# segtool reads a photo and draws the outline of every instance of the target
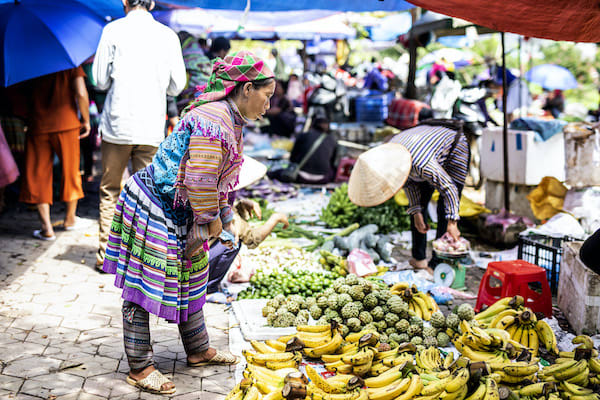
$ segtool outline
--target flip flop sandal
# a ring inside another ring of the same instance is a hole
[[[240,358],[234,355],[229,352],[217,350],[215,355],[211,360],[193,363],[188,362],[187,365],[190,367],[196,367],[210,365],[233,365],[237,364],[240,360]]]
[[[126,379],[127,383],[140,389],[147,392],[155,394],[171,394],[176,391],[176,387],[166,390],[160,390],[163,384],[172,382],[157,370],[153,370],[147,377],[136,381],[128,375]]]
[[[56,237],[55,235],[50,236],[46,236],[43,234],[43,230],[39,229],[41,230],[35,230],[33,233],[33,237],[41,240],[48,241],[53,241],[57,238]]]
[[[75,222],[73,225],[69,226],[64,226],[63,224],[63,228],[67,231],[76,231],[80,230],[85,229],[90,226],[91,222],[88,220],[86,220],[76,216],[75,218]]]

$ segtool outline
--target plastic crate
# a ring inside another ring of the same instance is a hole
[[[356,117],[356,122],[380,122],[386,119],[388,115],[388,106],[390,102],[390,94],[379,94],[377,95],[372,95],[360,97],[357,97],[355,101]]]
[[[547,278],[553,294],[557,292],[560,269],[560,265],[563,252],[562,243],[568,241],[573,241],[574,239],[568,236],[558,237],[552,237],[540,234],[519,235],[518,248],[518,259],[527,261],[546,269]]]

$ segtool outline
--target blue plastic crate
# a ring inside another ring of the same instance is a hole
[[[388,106],[390,102],[390,94],[377,94],[379,95],[374,95],[359,97],[356,98],[356,118],[357,122],[380,122],[386,119],[388,115]]]

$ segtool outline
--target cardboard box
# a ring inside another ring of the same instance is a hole
[[[583,264],[579,257],[579,252],[582,242],[568,242],[563,244],[563,253],[558,284],[558,306],[561,310],[575,331],[579,334],[585,334],[592,335],[600,331],[600,275],[594,272]]]

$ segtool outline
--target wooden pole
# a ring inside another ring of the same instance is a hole
[[[503,115],[503,152],[504,186],[504,209],[509,213],[510,207],[509,193],[510,195],[509,182],[508,145],[508,122],[507,99],[507,71],[505,49],[505,36],[504,32],[501,32],[502,62],[503,73],[502,82],[502,87],[503,91],[502,95]]]
[[[417,53],[417,46],[416,39],[413,33],[413,29],[409,30],[409,68],[407,80],[407,84],[405,94],[405,98],[410,99],[416,99],[417,96],[415,82],[416,75]],[[412,8],[411,11],[412,21],[413,27],[415,22],[419,19],[421,12],[420,8]]]

